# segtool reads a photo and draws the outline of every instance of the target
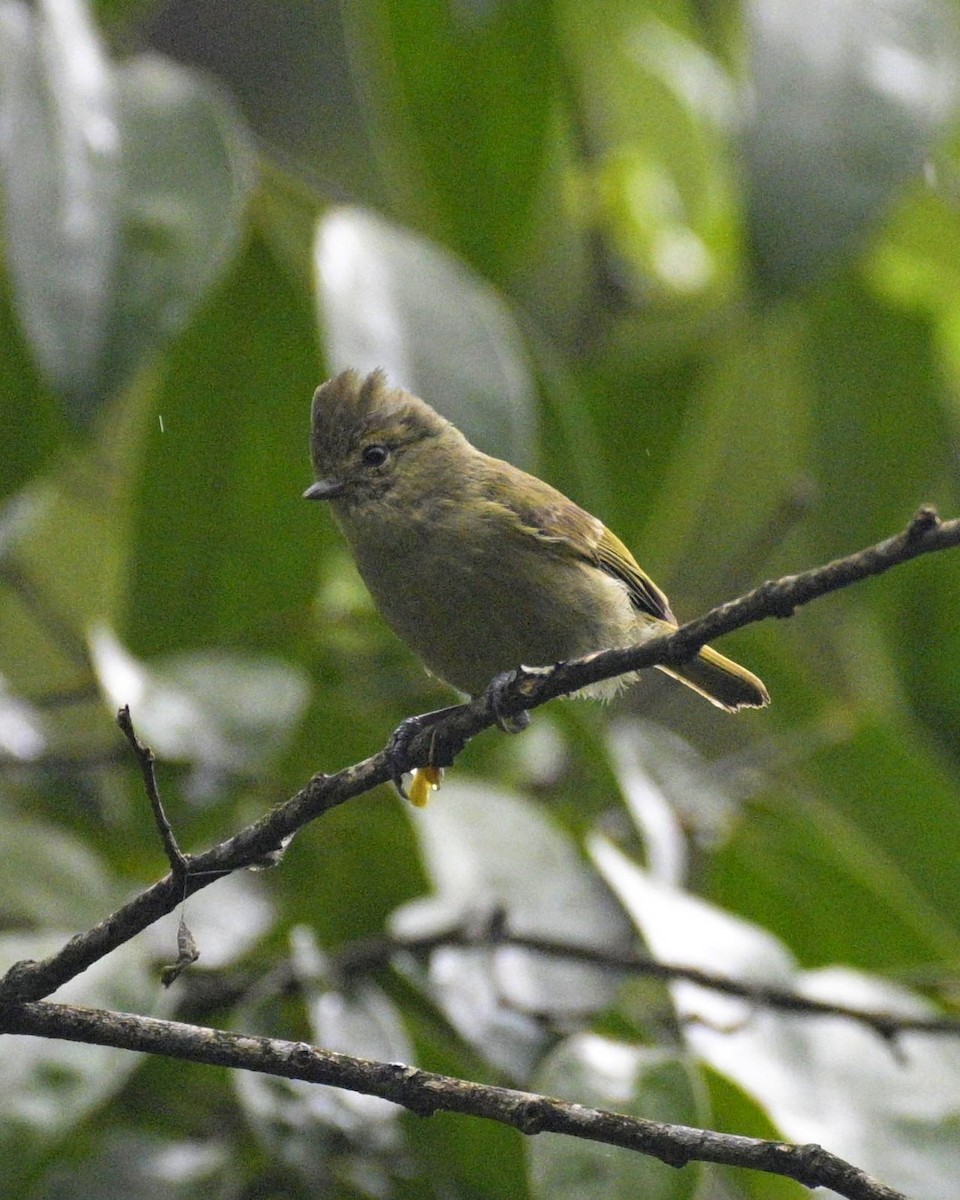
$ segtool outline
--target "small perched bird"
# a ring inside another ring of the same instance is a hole
[[[544,481],[476,449],[457,428],[410,392],[390,386],[380,370],[363,377],[347,370],[316,389],[312,406],[311,454],[318,480],[305,491],[305,498],[329,501],[367,587],[388,624],[416,653],[432,674],[470,696],[481,693],[496,676],[521,666],[549,665],[604,649],[625,647],[677,628],[667,597],[639,567],[627,547],[598,520]],[[727,712],[769,704],[768,692],[756,675],[707,646],[692,661],[662,669]],[[580,695],[609,696],[627,681],[622,677],[581,689]]]

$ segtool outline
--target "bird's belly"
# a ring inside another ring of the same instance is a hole
[[[359,569],[386,621],[436,676],[471,696],[483,690],[495,675],[521,665],[547,665],[611,646],[637,641],[641,631],[624,585],[589,564],[562,558],[549,547],[497,547],[495,552],[462,540],[443,548],[433,539],[425,545],[413,539],[357,553]]]

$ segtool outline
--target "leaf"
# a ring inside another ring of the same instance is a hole
[[[46,3],[36,12],[16,0],[6,0],[0,11],[0,107],[6,135],[0,142],[0,168],[4,190],[7,252],[20,314],[40,364],[58,389],[89,404],[94,382],[106,345],[111,295],[119,254],[118,214],[121,148],[112,71],[81,2]]]
[[[736,114],[734,83],[721,59],[697,41],[687,6],[638,4],[633,0],[589,0],[560,6],[567,55],[575,67],[580,118],[592,153],[584,168],[589,195],[616,258],[614,269],[646,307],[658,299],[668,301],[730,287],[736,246],[734,192],[725,160],[728,136]],[[678,306],[664,314],[673,326],[682,311]]]
[[[954,848],[960,835],[955,774],[931,751],[926,737],[901,711],[896,719],[881,720],[865,714],[852,729],[849,716],[834,710],[813,731],[808,761],[796,765],[794,776],[756,797],[728,843],[713,857],[708,878],[713,901],[756,920],[789,942],[793,952],[806,962],[840,961],[869,970],[925,968],[933,964],[949,972],[960,953]],[[851,625],[849,641],[857,636]]]
[[[8,1035],[4,1037],[4,1087],[0,1096],[0,1186],[6,1195],[22,1195],[37,1166],[48,1159],[51,1142],[66,1138],[121,1088],[138,1065],[137,1057],[127,1051],[46,1038]],[[125,1011],[161,1014],[165,1011],[143,942],[129,942],[58,990],[56,999],[68,1004]],[[58,951],[76,927],[72,922],[63,932],[4,933],[0,938],[0,974],[15,962],[28,957],[39,958]],[[83,897],[72,892],[83,907]]]
[[[15,691],[42,703],[61,696],[70,699],[46,725],[50,752],[96,752],[103,748],[104,716],[93,690],[85,634],[90,623],[111,619],[123,588],[128,514],[124,502],[137,439],[130,428],[138,426],[145,396],[128,396],[124,411],[116,411],[111,436],[96,447],[63,455],[55,468],[9,500],[0,514],[0,621],[5,635],[0,642],[0,670]]]
[[[4,847],[4,869],[0,881],[0,976],[19,960],[43,958],[58,951],[78,930],[97,924],[118,904],[123,892],[109,876],[103,863],[80,839],[53,824],[3,814],[0,818],[0,842]],[[51,1143],[70,1134],[124,1084],[137,1065],[136,1057],[124,1051],[41,1037],[5,1035],[3,1066],[4,1086],[0,1099],[0,1191],[6,1195],[24,1195],[26,1181],[49,1153]],[[66,1004],[147,1013],[164,1011],[147,941],[141,939],[125,944],[58,989],[55,999]]]
[[[16,313],[6,272],[0,274],[0,343],[3,347],[4,368],[0,373],[0,436],[5,452],[0,458],[0,504],[23,487],[53,459],[64,425],[60,405],[50,391],[44,388]]]
[[[317,299],[327,359],[334,373],[349,367],[365,372],[381,366],[392,382],[418,394],[461,428],[481,449],[525,467],[535,459],[533,381],[516,326],[504,300],[463,263],[437,245],[359,209],[342,208],[331,211],[318,223],[315,247]]]
[[[680,884],[688,875],[688,837],[701,844],[714,842],[727,833],[735,812],[733,802],[722,786],[720,772],[698,754],[694,747],[672,732],[652,722],[622,719],[611,726],[609,738],[611,756],[627,809],[642,838],[649,872],[660,881]]]
[[[672,449],[672,456],[655,495],[644,507],[645,546],[633,547],[643,554],[640,561],[669,592],[681,621],[692,606],[720,601],[740,585],[751,586],[757,557],[770,553],[769,540],[807,467],[808,405],[795,321],[789,314],[760,314],[753,322],[732,325],[709,342],[696,382],[694,401]]]
[[[98,857],[78,838],[55,825],[4,814],[0,816],[0,842],[4,847],[4,870],[0,877],[0,912],[4,928],[65,929],[97,924],[120,899]],[[31,952],[30,957],[39,958],[39,952]]]
[[[46,0],[36,12],[15,0],[5,0],[0,10],[0,115],[6,135],[0,142],[0,174],[6,198],[4,211],[9,259],[18,310],[38,363],[77,424],[86,424],[150,350],[179,330],[232,249],[237,235],[240,205],[251,183],[251,156],[238,121],[221,93],[184,68],[155,59],[137,59],[117,69],[110,63],[82,0]]]
[[[287,1080],[249,1072],[235,1072],[234,1084],[247,1115],[271,1156],[293,1167],[316,1187],[330,1175],[365,1176],[368,1183],[384,1170],[377,1160],[382,1154],[388,1161],[400,1148],[399,1106],[379,1097],[293,1079]],[[343,990],[331,983],[324,957],[311,930],[301,926],[292,931],[292,973],[305,1000],[310,1042],[324,1049],[376,1061],[411,1063],[414,1052],[399,1014],[391,999],[373,983],[360,983],[357,987]],[[275,991],[268,986],[255,995],[242,1016],[245,1029],[252,1026],[271,1035],[290,1036]]]
[[[387,995],[374,984],[361,984],[347,992],[327,990],[313,997],[309,1005],[313,1043],[333,1051],[382,1062],[412,1063],[415,1054],[403,1026],[401,1015]],[[311,1098],[311,1106],[316,1116],[347,1130],[370,1124],[391,1125],[401,1115],[397,1105],[380,1098],[332,1088],[319,1088]]]
[[[309,298],[296,292],[258,239],[252,238],[220,291],[218,304],[208,306],[169,350],[143,447],[131,512],[135,536],[123,635],[138,654],[149,655],[225,643],[276,653],[292,653],[291,643],[302,635],[317,569],[318,541],[328,526],[300,497],[310,479],[308,452],[310,396],[320,379]]]
[[[205,1200],[222,1194],[226,1181],[236,1178],[238,1167],[236,1155],[224,1137],[161,1137],[151,1130],[138,1131],[126,1122],[122,1128],[98,1127],[96,1140],[85,1146],[83,1157],[73,1153],[53,1162],[50,1171],[43,1176],[43,1193],[46,1200],[117,1200],[125,1196],[136,1196],[138,1200]]]
[[[148,350],[167,341],[184,328],[202,298],[227,265],[240,240],[244,205],[254,181],[253,149],[227,95],[206,78],[156,55],[138,57],[116,70],[118,114],[123,146],[123,186],[120,196],[121,252],[117,270],[107,353],[103,368],[106,380],[124,380]]]
[[[502,923],[507,933],[547,938],[574,946],[622,948],[624,927],[620,914],[580,859],[573,840],[534,805],[512,794],[451,780],[423,812],[410,812],[435,895],[406,904],[391,916],[391,930],[401,937],[419,937],[447,929],[469,930],[492,920]],[[521,1077],[543,1039],[539,1026],[526,1013],[585,1013],[605,1006],[619,982],[612,972],[506,945],[498,950],[443,948],[431,955],[429,981],[432,990],[454,1026],[492,1061]]]
[[[100,685],[115,709],[128,704],[139,736],[162,758],[192,762],[210,772],[252,773],[280,751],[306,706],[310,687],[301,672],[278,660],[221,651],[176,655],[148,665],[131,657],[108,628],[100,626],[91,634],[91,650]]]
[[[533,211],[541,197],[539,189],[558,83],[553,6],[545,0],[519,0],[449,5],[445,0],[421,0],[415,5],[402,0],[349,0],[343,7],[348,40],[354,59],[355,86],[364,99],[374,153],[400,208],[419,224],[430,223],[444,242],[499,280],[525,255]]]
[[[919,1200],[948,1200],[954,1189],[954,1168],[960,1148],[960,1047],[954,1041],[918,1034],[901,1035],[895,1050],[876,1034],[846,1019],[782,1013],[682,981],[670,986],[691,1049],[758,1101],[785,1136],[799,1142],[814,1141]],[[926,1001],[886,981],[842,967],[800,972],[786,948],[768,932],[693,896],[655,882],[604,839],[594,838],[590,849],[600,871],[628,909],[655,957],[664,962],[701,968],[743,982],[791,988],[810,998],[892,1014],[925,1014],[934,1011]]]
[[[748,186],[748,227],[761,287],[775,295],[817,278],[859,245],[907,178],[917,172],[953,106],[957,91],[958,28],[953,7],[938,0],[819,0],[797,5],[791,0],[754,0],[745,7],[750,47],[750,119],[743,138]]]
[[[38,757],[45,748],[47,737],[45,722],[41,714],[30,704],[9,693],[5,680],[0,676],[0,754],[3,758],[27,761]]]
[[[820,552],[826,556],[850,552],[851,547],[882,539],[905,524],[923,501],[949,505],[957,497],[951,447],[953,422],[949,410],[938,402],[936,331],[925,314],[894,309],[874,298],[858,281],[843,279],[809,306],[810,320],[804,335],[811,380],[811,471],[815,473],[819,503],[814,514]],[[883,480],[883,487],[863,487],[864,479]],[[916,572],[908,565],[901,574],[909,580]],[[880,591],[896,586],[886,579]]]

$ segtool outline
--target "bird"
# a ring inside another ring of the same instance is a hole
[[[639,565],[625,544],[598,519],[546,482],[477,448],[449,421],[409,391],[391,385],[381,369],[365,375],[347,369],[316,388],[311,408],[311,456],[317,480],[303,492],[307,499],[328,502],[365,583],[386,622],[433,675],[467,696],[477,696],[498,676],[521,666],[550,665],[606,649],[627,647],[678,628],[668,598]],[[707,645],[689,662],[657,667],[728,713],[768,705],[770,697],[759,677]],[[637,674],[586,686],[576,694],[608,699]]]

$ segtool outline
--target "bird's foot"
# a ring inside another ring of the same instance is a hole
[[[512,714],[504,711],[510,699],[518,693],[525,693],[524,684],[553,671],[550,667],[540,668],[521,665],[515,670],[504,672],[496,676],[488,687],[487,693],[498,727],[503,731],[509,733],[519,733],[529,726],[531,719],[529,712],[522,710]]]
[[[386,752],[393,785],[400,796],[420,806],[425,804],[429,791],[438,786],[442,776],[442,766],[451,764],[460,746],[451,744],[440,736],[439,730],[434,730],[430,743],[428,761],[424,766],[423,773],[415,775],[413,796],[408,794],[403,782],[403,774],[409,770],[409,748],[414,739],[421,733],[461,706],[455,705],[406,718],[392,733],[386,748]]]
[[[414,767],[414,778],[409,795],[403,783],[403,775],[411,769],[409,750],[412,742],[423,732],[438,724],[449,714],[462,706],[457,705],[406,718],[392,733],[385,751],[393,784],[399,795],[419,806],[425,804],[431,790],[439,787],[443,773],[442,768],[451,764],[465,743],[461,735],[433,728],[426,763]],[[509,712],[517,697],[528,692],[530,683],[539,677],[550,673],[552,668],[530,668],[522,665],[515,670],[503,672],[495,677],[485,692],[498,727],[506,733],[519,733],[529,726],[531,718],[527,710]]]

